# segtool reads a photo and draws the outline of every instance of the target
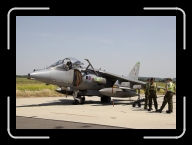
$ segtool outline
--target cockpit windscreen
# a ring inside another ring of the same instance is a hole
[[[64,65],[69,64],[71,64],[71,68],[73,68],[80,65],[83,65],[83,63],[75,58],[69,57],[67,58],[66,58],[62,60],[60,60],[53,64],[48,67],[49,68],[58,66],[59,68],[59,65],[64,64]]]
[[[58,65],[62,64],[62,60],[60,60],[56,62],[48,67],[49,68],[54,67]]]

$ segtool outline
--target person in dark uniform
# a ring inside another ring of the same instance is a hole
[[[157,111],[161,113],[164,108],[168,102],[168,110],[166,110],[166,113],[172,113],[173,111],[173,103],[172,99],[174,91],[176,94],[176,87],[171,81],[173,80],[171,78],[167,78],[167,82],[165,88],[165,93],[164,100],[159,110]]]
[[[72,66],[71,62],[68,61],[65,66],[67,71],[71,69],[72,67]]]
[[[147,82],[145,86],[145,91],[144,89],[145,93],[145,100],[144,109],[147,109],[147,107],[149,99],[149,91],[150,83],[150,79],[147,79]]]
[[[73,68],[72,67],[72,63],[70,62],[68,62],[69,69]]]
[[[156,93],[157,89],[157,85],[154,81],[154,78],[151,78],[150,80],[149,95],[149,107],[148,111],[151,111],[152,109],[152,98],[154,103],[154,105],[157,113],[158,110],[157,97]]]
[[[69,68],[68,61],[65,65],[66,72],[67,70],[68,72]]]

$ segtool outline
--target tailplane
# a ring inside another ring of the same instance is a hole
[[[129,79],[134,80],[138,80],[139,69],[140,67],[140,62],[137,62],[130,72],[128,76],[126,77]]]

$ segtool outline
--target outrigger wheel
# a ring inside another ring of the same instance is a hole
[[[141,107],[141,106],[140,102],[136,102],[131,105],[134,107],[136,106],[137,103],[138,107],[140,107]]]
[[[140,93],[140,89],[138,89],[138,97],[137,101],[136,101],[133,103],[132,104],[133,107],[137,106],[136,105],[137,103],[138,107],[142,107],[141,106],[140,100],[141,102]]]
[[[133,105],[131,106],[135,107],[137,104],[139,108],[140,106],[141,108],[141,102],[145,100],[141,99],[143,100],[139,99],[131,104]]]

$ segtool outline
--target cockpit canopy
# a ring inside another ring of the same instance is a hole
[[[66,58],[62,61],[64,62],[66,60],[71,62],[72,63],[72,67],[73,66],[85,65],[80,61],[75,58],[69,57],[67,58]]]
[[[60,60],[53,64],[48,67],[49,68],[55,67],[62,68],[66,69],[67,70],[74,68],[81,65],[85,65],[80,61],[75,58],[69,57],[67,58],[66,58],[62,60]]]
[[[62,64],[62,60],[60,60],[56,62],[48,67],[49,68],[54,67],[60,64]]]

